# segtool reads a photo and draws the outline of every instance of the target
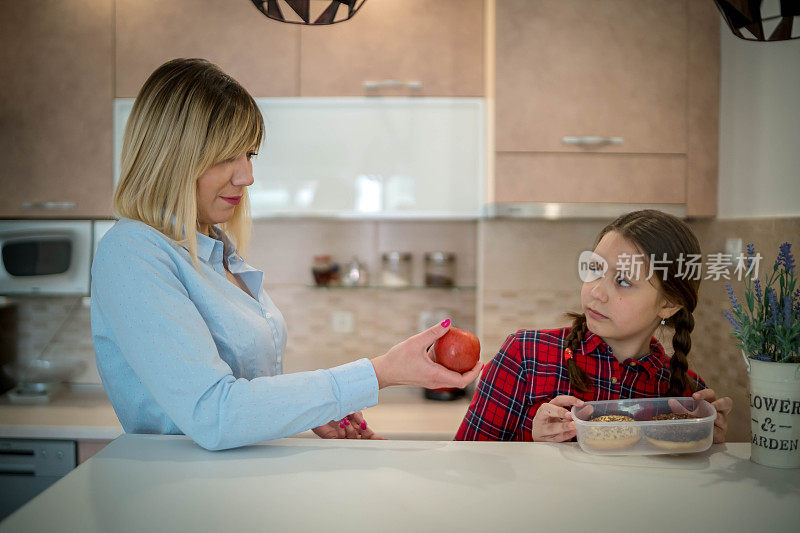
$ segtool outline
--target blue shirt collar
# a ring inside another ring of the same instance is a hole
[[[224,247],[224,243],[217,238],[213,238],[196,231],[197,249],[197,257],[207,263],[209,262],[214,251],[218,247]],[[221,232],[212,226],[211,232],[216,236]]]

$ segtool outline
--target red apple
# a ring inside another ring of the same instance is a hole
[[[443,336],[436,341],[434,350],[436,362],[451,370],[461,373],[471,370],[478,362],[480,355],[480,343],[478,338],[473,334],[467,331],[458,329],[453,327]]]

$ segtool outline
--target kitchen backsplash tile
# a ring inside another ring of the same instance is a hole
[[[284,367],[285,373],[331,367],[363,357],[372,357],[384,353],[394,345],[419,331],[418,322],[420,312],[440,309],[448,312],[456,327],[473,330],[475,326],[475,291],[454,289],[400,289],[396,290],[372,288],[359,289],[323,288],[284,285],[267,287],[268,293],[284,315],[289,330]],[[331,316],[333,312],[353,313],[353,333],[337,333],[332,330]]]
[[[36,359],[44,355],[57,337],[63,338],[67,333],[69,324],[74,321],[74,317],[80,313],[83,298],[74,296],[16,296],[12,299],[17,303],[18,315],[18,358],[25,360]],[[78,344],[81,333],[72,331],[70,335]],[[88,331],[85,327],[82,332]],[[86,315],[88,317],[88,309]]]

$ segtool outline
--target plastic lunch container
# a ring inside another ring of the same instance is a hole
[[[706,450],[711,446],[713,439],[713,430],[716,411],[712,405],[704,400],[695,400],[690,397],[661,397],[587,402],[581,407],[573,406],[571,411],[576,427],[578,443],[585,452],[603,455],[637,455],[694,453]],[[592,420],[603,415],[620,415],[630,417],[635,421],[592,422]],[[657,415],[674,414],[688,414],[694,418],[674,420],[652,420]]]

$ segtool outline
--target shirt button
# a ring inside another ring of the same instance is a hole
[[[612,377],[611,380],[612,384],[616,384],[618,381],[616,377]]]
[[[264,316],[266,319],[270,319],[272,317],[271,313],[268,312],[264,314]]]

